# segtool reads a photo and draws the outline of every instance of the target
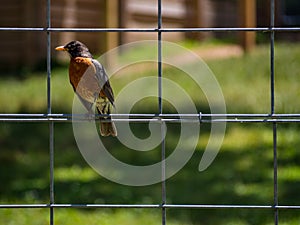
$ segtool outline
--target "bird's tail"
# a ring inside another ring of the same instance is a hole
[[[103,136],[110,136],[110,135],[114,137],[117,136],[117,131],[115,125],[112,121],[107,121],[109,122],[101,120],[100,121],[100,134]]]
[[[117,136],[117,130],[115,125],[113,121],[110,121],[108,120],[112,118],[109,116],[108,117],[100,118],[100,134],[103,136],[110,136],[110,135],[114,137]],[[100,96],[97,100],[96,103],[96,108],[99,114],[105,114],[109,115],[110,114],[111,110],[111,106],[112,106],[108,99],[108,98]]]

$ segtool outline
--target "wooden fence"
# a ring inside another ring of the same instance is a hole
[[[157,0],[51,0],[51,16],[52,22],[51,27],[64,28],[112,28],[116,27],[133,28],[153,28],[157,27]],[[258,7],[261,13],[258,18],[264,18],[261,14],[265,13],[266,18],[268,15],[263,9],[256,6],[256,0],[164,0],[162,2],[163,28],[182,27],[256,27],[256,13]],[[1,71],[26,67],[32,67],[41,62],[45,62],[46,44],[46,36],[44,32],[2,32],[0,38],[0,59],[2,63],[0,66]],[[52,35],[52,46],[64,44],[71,40],[76,39],[81,40],[89,46],[92,52],[100,54],[120,44],[132,41],[144,39],[157,39],[156,34],[151,32],[143,33],[136,33],[127,32],[123,33],[109,32],[54,32]],[[44,1],[36,0],[10,0],[1,5],[0,10],[1,15],[0,22],[0,27],[46,27],[46,6]],[[181,40],[187,37],[192,38],[201,39],[209,37],[224,37],[229,33],[213,32],[188,33],[178,32],[163,33],[163,40],[176,41]],[[255,32],[244,32],[240,38],[241,43],[246,50],[251,49],[255,43]],[[53,52],[55,58],[62,56]],[[232,33],[228,35],[238,35]],[[268,2],[268,0],[262,2]]]

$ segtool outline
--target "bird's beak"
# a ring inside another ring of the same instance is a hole
[[[59,46],[55,48],[55,50],[60,51],[67,51],[67,49],[63,46]]]

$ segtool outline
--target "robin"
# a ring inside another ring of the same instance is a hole
[[[55,50],[60,51],[64,51],[68,52],[70,56],[69,75],[70,82],[72,86],[74,91],[77,95],[81,102],[88,111],[90,113],[92,113],[92,107],[95,103],[98,114],[109,115],[111,111],[111,107],[114,106],[114,95],[111,87],[109,81],[107,74],[104,68],[98,61],[93,58],[86,45],[78,41],[72,41],[64,46],[55,47]],[[111,118],[109,116],[100,118],[100,134],[103,136],[117,136],[116,127],[112,121],[102,120]]]

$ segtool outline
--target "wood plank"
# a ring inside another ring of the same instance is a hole
[[[239,0],[239,16],[240,14],[241,27],[249,28],[254,27],[256,27],[256,0]],[[253,49],[255,45],[256,41],[256,33],[254,32],[241,32],[240,35],[241,35],[240,40],[242,46],[245,51],[249,51]]]

